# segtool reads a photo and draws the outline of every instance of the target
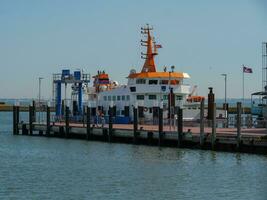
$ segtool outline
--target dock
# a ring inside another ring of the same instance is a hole
[[[151,125],[139,124],[136,119],[132,124],[113,124],[112,117],[112,113],[109,117],[108,123],[103,125],[99,124],[94,124],[90,114],[90,108],[87,106],[87,111],[84,117],[84,122],[71,122],[66,111],[65,121],[58,122],[52,121],[49,107],[47,107],[46,122],[37,123],[34,119],[34,113],[31,107],[29,109],[29,122],[21,122],[19,119],[19,106],[13,106],[13,131],[14,135],[33,136],[70,139],[82,139],[90,141],[99,141],[113,143],[125,143],[139,145],[150,145],[162,147],[185,148],[232,152],[239,152],[261,154],[267,154],[267,132],[266,128],[242,128],[241,125],[240,120],[237,119],[237,127],[233,128],[217,128],[216,119],[210,122],[203,119],[202,118],[198,124],[190,125],[182,120],[182,113],[178,114],[178,118],[176,121],[176,125],[171,127],[159,122],[159,125]]]

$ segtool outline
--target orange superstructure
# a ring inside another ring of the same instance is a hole
[[[176,72],[169,73],[171,72],[140,72],[142,73],[137,73],[131,74],[127,77],[130,78],[189,78],[188,74],[184,73]]]

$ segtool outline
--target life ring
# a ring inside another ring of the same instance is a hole
[[[148,108],[146,107],[144,107],[144,112],[147,112],[148,110]]]

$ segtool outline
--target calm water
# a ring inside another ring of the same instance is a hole
[[[168,148],[159,149],[158,147],[140,146],[120,144],[112,144],[97,142],[91,142],[79,140],[70,140],[40,137],[13,136],[11,131],[12,117],[11,113],[0,113],[0,199],[122,199],[208,199],[212,200],[217,199],[243,199],[267,200],[267,156],[263,156],[244,154],[218,153],[208,151]]]

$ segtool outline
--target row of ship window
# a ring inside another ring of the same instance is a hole
[[[151,100],[157,100],[157,98],[158,100],[157,95],[148,95],[148,99]],[[139,100],[145,100],[145,95],[136,95],[136,99]],[[181,100],[184,98],[182,96],[176,95],[175,94],[175,99],[177,100]],[[168,95],[164,95],[162,96],[163,100],[168,100]]]
[[[161,85],[167,85],[169,84],[169,80],[158,80],[150,79],[152,80],[148,80],[148,84],[151,85],[157,85],[159,83]],[[146,84],[146,79],[136,79],[136,84]],[[170,80],[170,84],[173,85],[177,85],[179,84],[179,80]]]
[[[104,101],[122,101],[120,100],[125,101],[130,101],[130,95],[124,95],[120,96],[104,96]],[[148,95],[148,99],[151,100],[158,100],[157,95]],[[145,95],[136,95],[136,100],[145,100]],[[182,100],[183,98],[182,96],[176,95],[175,98],[177,100]],[[163,100],[168,100],[168,95],[163,95]]]
[[[130,95],[124,95],[120,96],[104,96],[104,101],[112,101],[110,100],[115,101],[122,101],[120,100],[125,101],[129,101],[130,99]]]

